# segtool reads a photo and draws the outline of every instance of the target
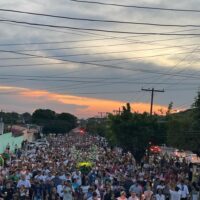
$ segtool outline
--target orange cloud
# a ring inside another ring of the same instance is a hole
[[[93,98],[81,96],[77,96],[68,94],[61,94],[47,91],[43,90],[32,90],[27,88],[4,86],[0,86],[0,91],[10,91],[16,93],[14,94],[18,96],[21,98],[26,99],[33,102],[35,101],[38,105],[38,107],[40,107],[40,103],[46,102],[47,108],[48,106],[48,102],[50,103],[55,102],[55,106],[56,104],[65,105],[73,105],[75,108],[74,114],[80,117],[89,117],[98,115],[98,112],[108,112],[113,113],[114,110],[117,110],[126,104],[126,103],[127,102],[104,99]],[[138,103],[130,102],[133,111],[142,113],[143,112],[149,112],[150,107],[149,103]],[[167,107],[166,106],[158,105],[154,105],[154,112],[161,114],[160,110],[163,110],[162,111],[164,115],[167,109]],[[65,109],[63,105],[63,112],[67,112],[64,109]]]
[[[39,90],[27,90],[20,92],[20,96],[21,95],[27,98],[35,99],[39,99],[47,101],[53,101],[57,102],[61,104],[69,104],[73,105],[78,106],[74,114],[78,115],[79,116],[91,116],[98,115],[98,112],[114,112],[112,111],[118,109],[121,107],[126,104],[126,102],[103,99],[92,98],[88,97],[77,96],[65,94],[52,93],[47,91]],[[131,105],[133,109],[133,111],[138,112],[144,112],[144,111],[148,112],[149,110],[149,104],[145,103],[135,103],[131,102]],[[164,114],[165,113],[167,109],[165,106],[158,105],[154,105],[154,112],[159,112],[159,110],[162,110]]]

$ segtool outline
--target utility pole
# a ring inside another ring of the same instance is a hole
[[[118,113],[120,116],[122,112],[120,108],[118,109],[120,110],[113,110],[114,114],[115,112],[117,116]]]
[[[99,115],[100,113],[100,118],[103,118],[103,115],[107,113],[103,112],[98,112]]]
[[[150,113],[151,117],[153,113],[154,96],[154,92],[164,92],[164,88],[163,90],[155,90],[154,88],[150,89],[151,88],[145,89],[143,88],[140,90],[144,91],[151,92],[151,100]]]

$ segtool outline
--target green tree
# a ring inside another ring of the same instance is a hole
[[[151,140],[153,143],[160,144],[164,142],[163,140],[165,138],[160,136],[165,134],[165,129],[163,128],[163,124],[158,123],[159,116],[150,116],[146,113],[141,114],[137,113],[132,113],[131,110],[130,104],[127,104],[124,108],[123,106],[123,111],[121,115],[112,115],[109,117],[110,123],[110,135],[109,133],[110,138],[114,138],[116,143],[120,146],[124,148],[125,150],[130,151],[133,153],[136,159],[140,160],[144,154],[146,149],[148,146]]]
[[[64,113],[58,114],[54,111],[47,109],[48,110],[38,109],[33,113],[32,118],[33,123],[43,126],[43,132],[47,134],[50,133],[64,133],[68,132],[77,126],[77,118],[73,115],[69,113]]]
[[[33,123],[38,123],[36,124],[43,125],[45,123],[46,123],[47,120],[54,120],[56,117],[56,113],[54,111],[47,109],[37,109],[39,110],[35,110],[32,115],[32,119]]]
[[[107,121],[104,117],[104,119],[100,118],[89,118],[87,121],[86,125],[86,129],[90,134],[95,135],[99,135],[105,137],[106,133]]]
[[[22,114],[22,117],[25,123],[31,123],[32,119],[32,115],[30,113],[26,112]]]
[[[166,115],[170,115],[172,111],[173,107],[173,102],[170,102],[168,106],[168,111],[167,109]]]
[[[69,113],[60,113],[62,114],[57,114],[56,118],[59,120],[64,121],[66,121],[74,127],[77,125],[77,117],[76,117],[73,115]]]

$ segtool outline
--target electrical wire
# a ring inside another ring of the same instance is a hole
[[[163,36],[169,35],[170,36],[200,36],[200,33],[183,33],[185,34],[177,33],[169,33],[151,32],[141,32],[123,31],[118,31],[103,29],[90,28],[86,28],[67,26],[63,26],[50,24],[38,23],[23,21],[12,20],[0,19],[0,21],[5,22],[10,22],[19,24],[23,24],[35,26],[47,27],[56,28],[66,29],[75,30],[80,30],[96,32],[112,33],[116,34],[120,34],[137,35],[142,35]]]
[[[128,5],[112,3],[107,3],[96,1],[76,0],[68,0],[71,1],[79,3],[96,4],[100,5],[109,6],[114,6],[128,8],[135,8],[139,9],[156,10],[165,11],[182,12],[190,12],[199,13],[200,11],[200,10],[194,9],[180,9],[170,8],[154,7],[146,6],[132,5]]]
[[[22,14],[32,15],[39,16],[55,18],[71,20],[82,21],[96,22],[107,23],[127,24],[132,25],[136,25],[151,26],[168,27],[177,27],[181,28],[186,27],[192,27],[199,28],[200,26],[200,25],[190,24],[163,24],[157,23],[141,22],[123,21],[112,20],[108,20],[96,19],[86,18],[74,17],[64,16],[48,14],[32,12],[23,11],[10,9],[0,9],[0,12],[8,12]]]

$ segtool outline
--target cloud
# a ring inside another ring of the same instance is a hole
[[[17,101],[22,100],[25,106],[29,101],[33,106],[37,105],[37,107],[44,106],[44,102],[45,104],[45,108],[51,108],[51,104],[58,105],[53,108],[57,110],[55,111],[66,112],[66,107],[70,107],[70,109],[73,113],[74,114],[80,117],[89,117],[93,116],[98,115],[99,112],[109,112],[113,113],[113,111],[120,108],[126,104],[126,102],[103,99],[92,98],[81,96],[76,96],[68,94],[64,94],[54,93],[42,90],[31,90],[26,88],[6,87],[0,87],[0,91],[3,90],[9,90],[7,91],[13,90],[17,91],[17,94],[15,94],[15,100],[13,101]],[[149,104],[147,103],[131,103],[134,112],[141,112],[148,111],[149,109]],[[154,111],[157,112],[161,109],[165,112],[167,108],[165,106],[159,105],[155,105],[154,107]],[[28,110],[30,111],[31,106]]]
[[[19,58],[25,56],[8,53],[0,53],[1,62],[0,67],[0,73],[2,76],[19,74],[20,75],[36,76],[40,75],[47,76],[77,76],[81,79],[88,80],[84,77],[95,78],[106,78],[100,83],[87,84],[85,83],[80,84],[70,81],[65,83],[46,81],[28,81],[12,78],[8,80],[0,78],[0,84],[8,87],[25,88],[26,95],[12,97],[16,99],[14,108],[12,103],[11,95],[0,97],[4,101],[6,108],[19,110],[34,108],[40,105],[45,106],[42,101],[48,101],[49,106],[61,110],[68,104],[70,111],[86,115],[101,110],[113,110],[127,102],[137,98],[137,94],[125,94],[119,92],[132,89],[133,91],[142,89],[140,87],[169,88],[168,84],[154,84],[157,82],[178,83],[171,86],[177,91],[166,90],[166,93],[156,97],[156,102],[161,105],[166,105],[172,100],[176,105],[188,101],[192,102],[195,94],[196,85],[190,91],[185,91],[189,83],[197,81],[191,79],[179,78],[173,76],[159,75],[148,73],[135,71],[117,70],[109,68],[97,67],[66,62],[65,64],[54,64],[61,61],[54,59],[8,59],[3,60],[2,58]],[[176,54],[177,52],[192,51],[195,47],[195,45],[187,49],[184,47],[176,47],[169,49],[153,49],[177,45],[199,44],[199,37],[188,37],[168,36],[134,36],[117,34],[93,33],[84,31],[62,30],[48,28],[24,26],[8,23],[1,23],[1,37],[0,44],[9,43],[21,43],[42,42],[63,41],[63,43],[13,46],[1,46],[1,50],[10,50],[21,51],[41,49],[60,48],[70,48],[72,49],[52,50],[39,50],[31,53],[39,55],[52,56],[56,56],[65,55],[67,59],[78,61],[114,59],[125,59],[121,61],[114,61],[98,62],[100,63],[123,67],[160,72],[168,72],[176,74],[188,73],[197,75],[199,67],[198,56],[198,52],[191,54]],[[32,1],[24,0],[17,0],[13,1],[1,0],[0,5],[1,8],[13,9],[59,15],[77,17],[105,19],[111,20],[132,21],[169,24],[198,24],[199,14],[195,13],[155,11],[95,5],[72,3],[74,2],[63,0],[48,0],[44,1],[36,0]],[[30,16],[22,14],[0,12],[0,17],[33,22],[81,27],[142,32],[163,32],[184,31],[181,33],[197,33],[200,31],[188,28],[153,27],[98,23],[74,21],[37,16]],[[123,4],[132,4],[162,7],[172,7],[168,0],[126,0]],[[194,9],[198,9],[199,1],[194,0],[173,0],[173,8]],[[113,79],[122,80],[140,81],[141,84],[112,84],[106,83]],[[69,94],[76,93],[87,93],[92,92],[98,94],[88,95],[80,99]],[[148,56],[171,53],[171,56],[148,57]],[[73,54],[80,54],[82,53],[91,54],[86,56],[67,56]],[[148,110],[149,105],[145,103],[136,107],[142,108],[146,105],[145,109]],[[131,51],[117,54],[109,53],[115,51]],[[118,92],[118,94],[101,94],[109,91]],[[98,109],[89,105],[91,101],[95,102]],[[139,101],[148,102],[147,98],[143,97]],[[111,0],[110,2],[116,3],[116,1],[121,4],[121,0]],[[28,96],[29,89],[36,98],[33,96]],[[140,59],[126,59],[131,57],[140,57]],[[23,98],[29,101],[25,101],[26,106],[23,107]],[[111,45],[126,43],[126,45],[111,46]],[[9,65],[18,65],[18,67],[5,67]],[[92,45],[99,47],[95,47],[81,48]],[[39,63],[47,65],[33,66]],[[113,39],[102,39],[109,36]],[[167,40],[165,41],[154,42],[158,40]],[[189,63],[195,59],[197,62]],[[66,98],[62,93],[68,94]],[[82,42],[79,40],[91,40]],[[73,102],[77,102],[74,108]],[[148,41],[155,41],[149,44]],[[96,55],[96,53],[106,53]],[[142,84],[147,82],[150,84]],[[86,106],[82,110],[82,106]]]

